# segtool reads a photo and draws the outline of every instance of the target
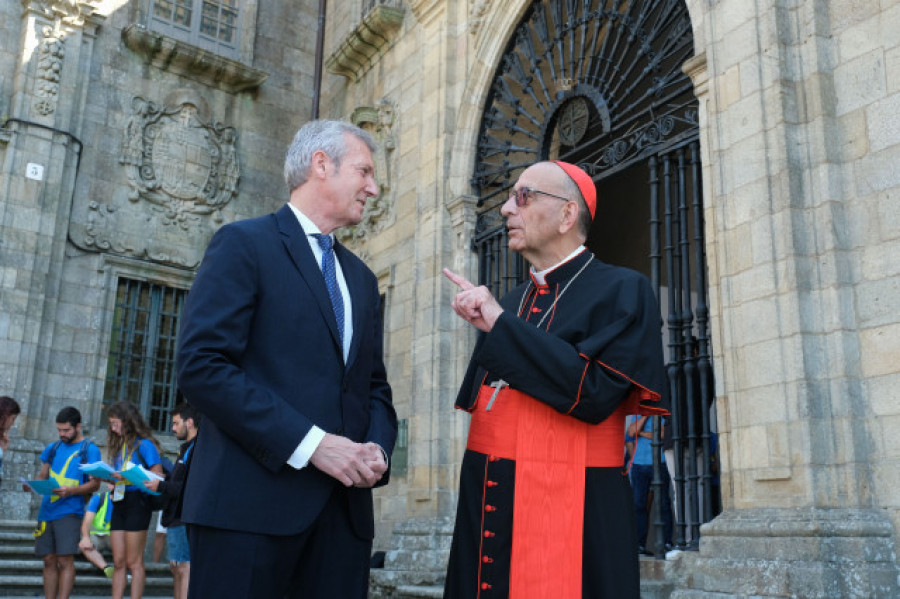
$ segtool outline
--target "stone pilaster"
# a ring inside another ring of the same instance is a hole
[[[752,12],[741,2],[721,2],[692,17],[706,45],[696,50],[706,57],[686,64],[700,102],[710,286],[714,340],[724,513],[701,529],[700,554],[682,554],[669,570],[680,579],[674,597],[681,599],[737,594],[741,596],[798,596],[816,598],[899,596],[895,532],[884,506],[894,502],[887,493],[878,499],[879,485],[873,467],[880,459],[867,395],[860,315],[853,289],[865,259],[857,249],[871,242],[855,224],[864,212],[851,189],[858,186],[852,166],[859,150],[848,136],[851,113],[885,92],[877,69],[854,71],[857,78],[869,76],[870,81],[843,81],[839,57],[841,27],[832,19],[839,10],[825,3],[757,5]]]
[[[50,2],[25,0],[23,6],[19,62],[13,78],[12,97],[2,139],[5,144],[3,166],[0,172],[0,260],[3,270],[0,310],[6,323],[0,330],[0,376],[4,389],[17,398],[28,398],[18,429],[31,438],[38,437],[37,423],[42,419],[50,423],[60,401],[75,405],[87,398],[90,385],[86,380],[67,378],[53,366],[51,357],[57,317],[79,318],[79,314],[59,309],[59,287],[74,185],[82,150],[79,126],[88,92],[89,70],[95,35],[103,17],[95,13],[93,1]]]

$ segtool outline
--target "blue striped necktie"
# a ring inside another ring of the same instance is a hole
[[[336,279],[335,257],[332,247],[333,243],[332,239],[329,235],[321,234],[314,234],[322,251],[322,259],[321,268],[337,322],[337,326],[342,348],[343,346],[344,322],[344,305],[342,296]]]

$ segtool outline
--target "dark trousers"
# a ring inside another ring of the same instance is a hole
[[[653,475],[653,465],[646,465],[632,464],[630,473],[634,499],[635,515],[638,542],[641,547],[646,547],[647,541],[649,510],[649,494],[651,490],[656,490],[651,486]],[[672,505],[670,498],[670,480],[665,465],[661,464],[660,473],[662,480],[662,485],[659,498],[654,497],[654,501],[660,501],[660,505],[663,522],[664,539],[666,543],[672,543],[673,523]]]
[[[231,597],[243,599],[335,599],[363,599],[367,598],[371,541],[361,539],[352,532],[346,501],[339,490],[331,499],[313,525],[303,533],[287,536],[263,535],[195,525],[189,525],[191,568],[188,599],[207,599],[213,597]]]

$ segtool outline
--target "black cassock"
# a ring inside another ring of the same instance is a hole
[[[455,405],[472,412],[480,389],[500,379],[563,414],[594,425],[608,419],[626,401],[634,401],[639,394],[648,413],[665,409],[666,380],[662,352],[660,309],[648,279],[634,271],[601,263],[587,249],[546,274],[546,285],[538,286],[533,281],[520,285],[500,300],[504,310],[491,331],[479,338]],[[444,597],[450,599],[508,597],[509,589],[516,462],[467,449],[462,463],[458,508]],[[585,468],[585,488],[582,575],[582,598],[625,599],[639,596],[639,568],[632,493],[623,465]]]

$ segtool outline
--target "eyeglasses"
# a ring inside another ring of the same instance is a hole
[[[524,207],[529,201],[534,194],[540,194],[566,201],[572,201],[568,198],[533,188],[525,187],[521,187],[517,189],[514,188],[509,191],[508,199],[513,199],[519,208]]]

